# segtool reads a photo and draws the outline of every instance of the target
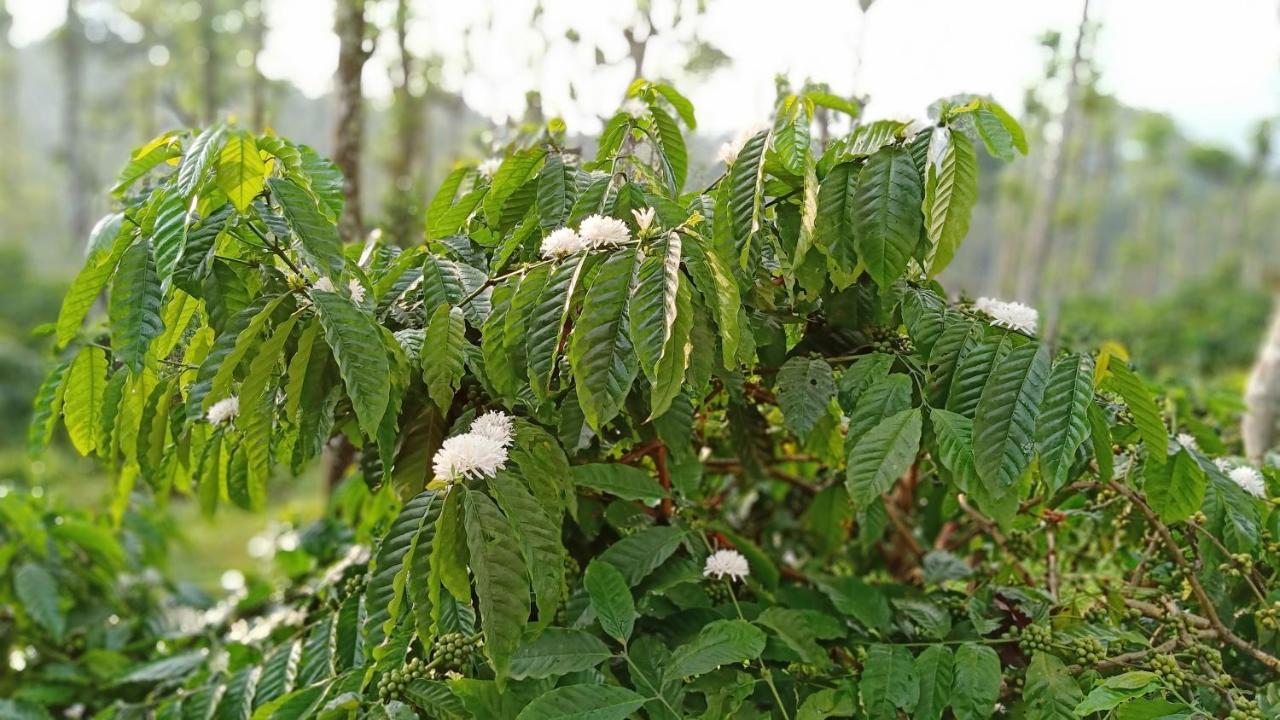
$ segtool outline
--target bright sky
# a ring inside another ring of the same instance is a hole
[[[1047,29],[1061,30],[1069,43],[1079,19],[1081,0],[877,0],[865,16],[853,0],[707,0],[708,13],[686,21],[675,35],[659,35],[649,46],[646,74],[677,77],[692,33],[713,42],[734,61],[701,83],[678,83],[698,108],[700,128],[722,133],[766,117],[774,98],[774,75],[784,73],[798,83],[807,78],[828,82],[837,92],[870,94],[875,116],[921,115],[933,99],[961,92],[989,93],[1016,110],[1025,88],[1041,75],[1044,55],[1036,40]],[[1091,15],[1103,23],[1097,50],[1104,89],[1133,105],[1169,112],[1193,136],[1241,147],[1251,125],[1261,117],[1280,114],[1280,3],[1275,0],[1093,0]],[[544,109],[585,132],[598,128],[598,116],[614,109],[631,74],[628,62],[601,69],[593,62],[596,44],[610,61],[624,59],[627,50],[620,30],[633,19],[635,0],[542,0],[543,12],[535,32],[531,18],[537,0],[415,0],[417,18],[409,36],[413,47],[444,56],[443,83],[452,90],[460,90],[470,107],[496,120],[522,114],[526,89],[542,91]],[[336,62],[337,42],[332,33],[332,0],[265,0],[271,29],[262,63],[266,75],[291,80],[311,96],[327,92]],[[7,0],[15,19],[14,41],[21,44],[41,38],[61,22],[65,9],[57,0]],[[365,73],[368,94],[384,98],[392,40],[385,39]],[[677,0],[653,0],[655,19],[665,27]],[[563,39],[570,27],[583,37],[576,47]],[[569,82],[576,88],[577,99],[570,98]],[[382,2],[382,16],[393,3]]]

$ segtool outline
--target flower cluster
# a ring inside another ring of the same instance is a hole
[[[207,421],[216,427],[238,416],[239,412],[239,403],[238,396],[231,396],[214,403],[208,410],[206,416]]]
[[[594,214],[582,220],[577,231],[567,227],[557,229],[544,238],[541,247],[541,253],[544,258],[555,258],[567,256],[586,249],[601,249],[621,245],[631,240],[630,230],[624,222],[615,218]],[[652,222],[651,214],[648,221]]]
[[[481,175],[487,178],[492,178],[501,166],[503,161],[502,157],[490,157],[478,164],[477,170]]]
[[[727,576],[736,581],[742,581],[748,576],[750,571],[748,561],[742,554],[735,550],[719,550],[707,557],[703,574],[706,578],[713,576],[718,579],[722,579]]]
[[[992,324],[1027,334],[1035,334],[1038,324],[1038,311],[1030,306],[1014,301],[1004,301],[988,297],[978,298],[973,307],[991,317]]]
[[[1198,443],[1194,436],[1185,432],[1176,434],[1176,443],[1189,451],[1198,451],[1199,449]]]
[[[504,467],[508,457],[507,449],[513,441],[513,425],[511,417],[501,412],[494,411],[485,414],[473,421],[469,432],[446,439],[433,458],[433,469],[435,478],[448,481],[494,476]]]
[[[1254,468],[1242,465],[1231,469],[1228,473],[1228,477],[1238,486],[1247,493],[1257,498],[1265,499],[1267,494],[1265,483],[1260,473]]]

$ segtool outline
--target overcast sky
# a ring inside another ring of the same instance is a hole
[[[1017,110],[1024,89],[1042,74],[1044,55],[1036,40],[1046,29],[1061,29],[1069,42],[1080,15],[1080,0],[878,0],[864,16],[855,0],[707,0],[708,14],[683,24],[680,33],[659,36],[650,46],[646,73],[655,76],[678,76],[692,32],[715,43],[734,63],[703,82],[680,84],[697,106],[701,129],[721,133],[766,117],[774,96],[774,75],[784,72],[798,83],[808,78],[829,83],[837,92],[870,94],[873,116],[921,115],[932,99],[961,92],[988,93]],[[1091,15],[1103,23],[1097,49],[1104,89],[1133,105],[1169,112],[1193,137],[1242,147],[1249,128],[1261,117],[1280,114],[1280,0],[1093,0]],[[632,18],[635,0],[542,0],[541,33],[530,29],[534,0],[415,0],[418,17],[409,37],[416,48],[445,57],[443,84],[462,93],[469,106],[497,120],[522,113],[527,89],[541,89],[545,110],[585,132],[597,129],[597,116],[614,108],[631,74],[628,65],[599,69],[593,59],[596,44],[611,61],[626,56],[621,30]],[[327,92],[336,62],[337,43],[332,34],[332,0],[265,0],[272,27],[262,65],[267,76],[291,80],[310,96]],[[15,19],[14,40],[21,45],[41,38],[60,23],[66,7],[56,0],[7,0]],[[371,97],[385,96],[388,38],[366,70],[366,84]],[[675,0],[652,0],[661,26]],[[473,28],[467,41],[475,67],[464,66],[463,28]],[[562,40],[570,27],[584,38],[577,46]],[[569,98],[569,79],[577,87],[578,99]]]

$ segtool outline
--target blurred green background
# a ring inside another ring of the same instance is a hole
[[[118,501],[106,473],[59,443],[39,458],[28,457],[23,439],[31,398],[52,355],[40,327],[53,320],[94,222],[110,208],[108,191],[131,149],[168,129],[225,119],[295,137],[328,154],[334,148],[333,76],[339,59],[334,12],[358,7],[366,13],[361,201],[364,224],[414,243],[431,189],[457,159],[479,160],[523,125],[563,116],[573,133],[594,134],[635,76],[669,80],[693,99],[701,122],[691,145],[692,185],[716,177],[718,145],[769,111],[778,87],[814,82],[867,102],[868,117],[923,116],[930,100],[962,92],[989,93],[1019,114],[1028,131],[1031,155],[1009,165],[982,164],[980,198],[969,241],[942,280],[951,291],[1019,299],[1039,307],[1046,335],[1064,343],[1121,342],[1148,374],[1176,382],[1191,408],[1228,415],[1241,411],[1240,392],[1272,310],[1280,261],[1280,166],[1273,148],[1280,128],[1280,8],[1274,0],[1210,3],[891,0],[794,0],[785,14],[767,0],[487,0],[462,4],[423,0],[7,0],[0,7],[0,258],[0,483],[35,487],[77,506],[98,508]],[[275,536],[319,513],[327,498],[314,471],[295,481],[275,483],[272,511],[264,516],[228,510],[211,523],[180,498],[172,502],[186,540],[174,557],[175,574],[213,588],[226,568],[253,567],[272,545],[254,536]]]

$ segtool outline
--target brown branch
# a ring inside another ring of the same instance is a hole
[[[660,440],[658,445],[653,452],[653,456],[660,483],[664,491],[664,496],[661,502],[661,512],[663,518],[669,520],[673,513],[671,494],[671,481],[666,462],[667,456],[667,448]]]

